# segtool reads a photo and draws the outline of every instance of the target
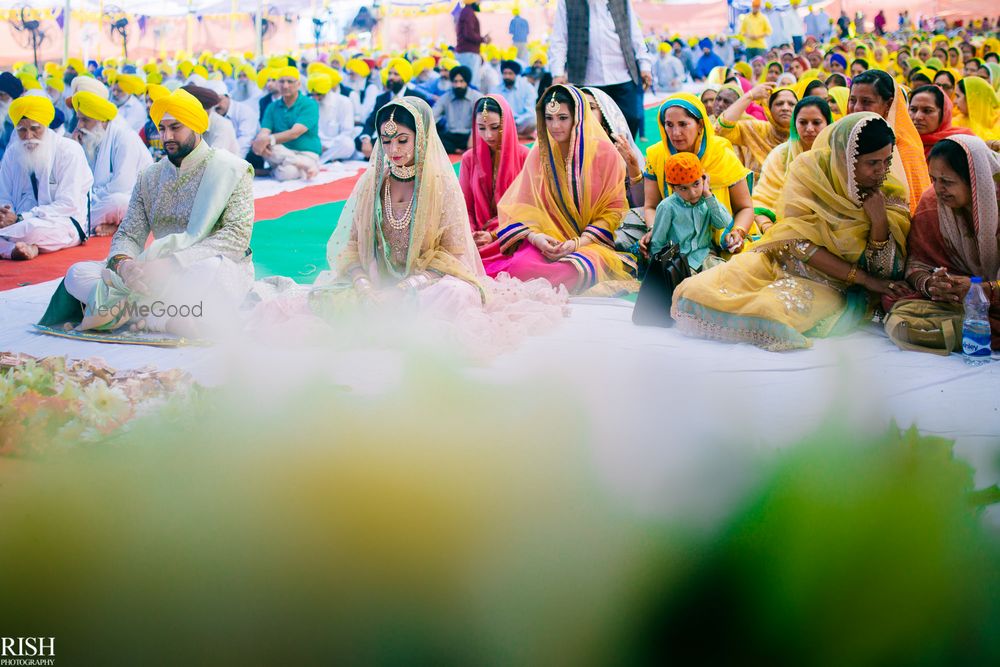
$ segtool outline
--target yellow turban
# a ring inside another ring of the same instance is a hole
[[[345,63],[345,57],[338,53],[332,53],[330,58],[330,62],[337,65],[339,67],[343,67]]]
[[[55,115],[55,110],[53,104],[47,97],[35,95],[25,95],[14,100],[11,104],[9,110],[9,116],[15,126],[25,117],[35,121],[46,127],[51,123]]]
[[[274,68],[264,67],[256,76],[256,81],[258,88],[263,89],[268,81],[277,78],[277,72]]]
[[[233,67],[231,63],[224,61],[220,61],[217,65],[216,69],[221,72],[224,76],[228,78],[233,76]]]
[[[62,69],[60,65],[53,61],[45,63],[43,70],[47,75],[52,75],[61,74]]]
[[[435,61],[433,57],[427,56],[428,57],[421,58],[415,61],[412,65],[414,76],[417,76],[425,71],[434,69]]]
[[[209,122],[208,114],[200,103],[193,95],[182,89],[177,89],[168,95],[155,101],[150,108],[150,117],[156,125],[160,124],[164,115],[169,115],[198,134],[204,134],[208,128]]]
[[[47,86],[53,88],[61,93],[65,91],[65,83],[61,76],[55,75],[51,75],[46,78],[45,82]]]
[[[346,63],[345,68],[347,71],[352,72],[362,77],[368,77],[371,72],[369,65],[360,59],[355,58],[350,60]]]
[[[307,82],[307,88],[310,94],[316,94],[325,95],[331,91],[333,85],[331,77],[327,74],[323,73],[315,73],[308,77]]]
[[[144,82],[137,76],[129,74],[119,74],[116,81],[117,85],[126,93],[130,95],[140,95],[144,94],[146,86]]]
[[[117,116],[118,110],[116,106],[108,100],[88,91],[82,91],[75,94],[72,98],[72,103],[75,110],[80,114],[99,121],[109,121],[113,119]]]
[[[300,75],[299,71],[296,67],[288,65],[278,69],[276,78],[292,78],[297,80],[300,79]]]
[[[450,72],[451,69],[453,69],[459,65],[458,61],[454,59],[445,57],[441,59],[438,64],[440,68],[444,69],[446,72]]]
[[[386,73],[393,68],[399,75],[404,83],[408,83],[413,77],[413,67],[409,62],[402,58],[394,58],[389,60],[385,68]]]
[[[192,74],[197,75],[203,78],[203,79],[207,79],[209,75],[208,71],[206,67],[202,65],[195,65],[192,70]]]
[[[177,68],[184,78],[188,77],[191,73],[193,69],[194,65],[189,61],[185,60],[178,63]]]
[[[252,51],[245,51],[243,55],[244,59],[248,61],[252,61],[255,57],[255,53]]]
[[[661,53],[667,53],[671,51],[671,45],[666,42],[661,42],[658,47],[658,51]]]
[[[312,75],[318,73],[325,73],[329,68],[324,62],[314,61],[309,64],[306,71],[308,75]]]
[[[163,74],[158,71],[152,71],[147,76],[147,90],[150,85],[157,85],[162,83],[163,79]]]
[[[78,58],[69,58],[67,62],[67,68],[72,67],[78,74],[88,71],[82,60]]]
[[[267,66],[276,69],[278,69],[289,65],[287,56],[276,56],[268,59]]]
[[[540,61],[543,66],[548,64],[548,58],[545,52],[538,51],[531,54],[530,58],[530,62],[533,63],[536,61]]]
[[[150,100],[154,102],[157,100],[170,94],[170,90],[164,86],[156,83],[152,83],[147,85],[146,93]]]
[[[27,72],[18,73],[18,79],[21,81],[25,91],[31,90],[40,89],[41,85],[38,80],[37,77]]]

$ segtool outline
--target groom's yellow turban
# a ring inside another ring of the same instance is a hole
[[[110,101],[102,98],[89,91],[81,91],[72,96],[72,103],[74,108],[78,113],[93,119],[104,122],[112,120],[117,116],[118,108]]]
[[[181,123],[198,134],[204,134],[208,128],[209,122],[208,114],[198,100],[185,90],[177,89],[168,95],[155,101],[150,108],[150,117],[156,125],[160,124],[164,116],[168,115],[176,119]]]
[[[55,112],[53,104],[46,96],[26,95],[16,99],[10,104],[9,115],[14,125],[18,124],[22,119],[26,117],[48,127],[54,118]]]

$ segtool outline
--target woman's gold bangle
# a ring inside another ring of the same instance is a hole
[[[856,281],[856,277],[858,270],[858,264],[855,263],[851,265],[850,269],[846,277],[845,281],[847,285],[854,285]]]
[[[882,241],[869,240],[869,245],[873,246],[877,250],[881,250],[885,248],[890,241],[890,237]]]
[[[630,177],[630,183],[633,185],[637,184],[643,180],[643,175],[640,171],[640,174],[634,177]]]

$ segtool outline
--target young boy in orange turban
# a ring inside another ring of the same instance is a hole
[[[641,245],[653,256],[672,244],[677,244],[693,273],[697,272],[724,261],[715,253],[716,247],[713,238],[725,238],[727,247],[731,252],[743,245],[741,235],[732,233],[733,219],[731,215],[712,194],[708,180],[696,155],[684,151],[669,156],[664,164],[665,180],[670,186],[672,194],[660,202],[657,208],[653,230],[644,237]]]

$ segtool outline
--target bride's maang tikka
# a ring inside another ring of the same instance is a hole
[[[398,127],[394,120],[394,116],[395,108],[390,112],[390,117],[382,127],[382,134],[391,140],[398,132]]]
[[[554,91],[548,103],[545,108],[548,113],[553,114],[557,113],[560,108],[560,103],[556,99],[555,93]]]
[[[481,110],[480,117],[480,122],[485,124],[488,119],[489,108],[488,107],[488,103],[484,102]]]

